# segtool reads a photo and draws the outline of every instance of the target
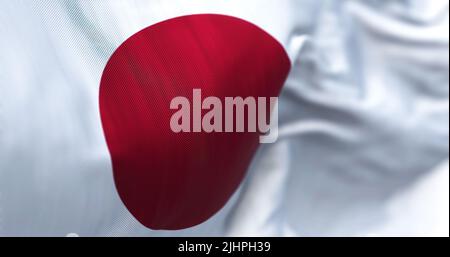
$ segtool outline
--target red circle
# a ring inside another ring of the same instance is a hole
[[[208,219],[225,204],[242,180],[258,145],[259,134],[253,133],[204,133],[173,133],[170,127],[170,118],[175,111],[169,108],[171,100],[178,95],[192,100],[192,90],[199,87],[202,91],[202,97],[215,96],[222,99],[226,96],[277,97],[290,68],[289,60],[282,46],[271,36],[253,24],[237,18],[221,15],[203,14],[178,17],[148,27],[131,36],[113,53],[104,70],[100,86],[100,112],[104,133],[112,161],[115,184],[121,199],[131,213],[144,225],[152,229],[181,229],[196,225]]]

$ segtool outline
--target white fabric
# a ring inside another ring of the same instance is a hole
[[[449,1],[401,0],[380,1],[270,0],[214,0],[127,1],[113,0],[81,1],[13,1],[1,0],[0,16],[0,235],[47,235],[64,236],[72,232],[82,236],[147,236],[298,235],[302,236],[419,235],[448,235],[449,209],[448,205],[449,65]],[[164,19],[192,13],[220,13],[241,17],[258,25],[276,37],[286,48],[294,65],[280,97],[280,137],[276,144],[263,145],[255,157],[246,179],[239,190],[219,213],[202,225],[179,231],[152,231],[139,224],[125,208],[118,197],[114,187],[109,156],[102,132],[98,108],[98,91],[100,76],[107,60],[118,45],[139,30]]]

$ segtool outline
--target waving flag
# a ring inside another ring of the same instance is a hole
[[[448,235],[448,41],[448,1],[375,1],[258,0],[88,1],[4,1],[0,13],[0,228],[0,235],[78,235],[82,236],[211,235]],[[194,89],[200,89],[204,97],[279,97],[278,139],[272,144],[259,144],[255,133],[175,133],[170,130],[170,100],[178,95],[190,99]]]

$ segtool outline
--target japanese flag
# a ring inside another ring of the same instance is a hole
[[[25,236],[48,235],[112,236],[185,235],[235,236],[348,235],[448,235],[448,1],[403,1],[375,4],[371,1],[220,0],[124,1],[100,1],[10,1],[2,4],[0,16],[0,234]],[[179,95],[194,100],[194,89],[202,89],[202,97],[280,97],[277,111],[279,118],[278,139],[270,144],[259,144],[256,133],[193,132],[177,133],[170,130],[171,100]]]

